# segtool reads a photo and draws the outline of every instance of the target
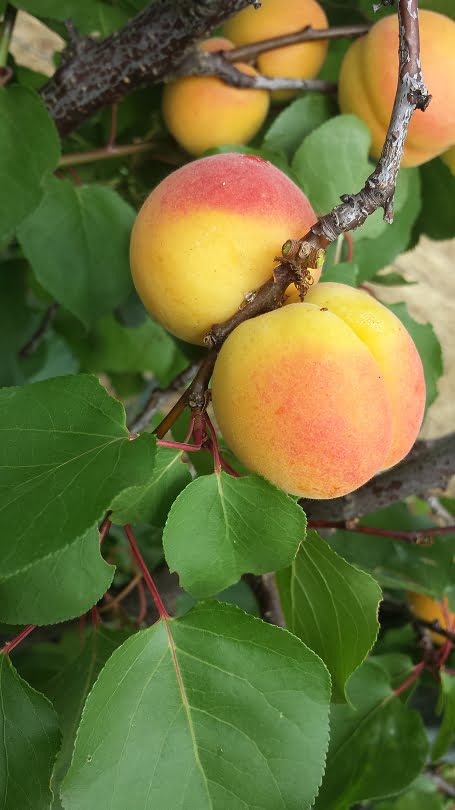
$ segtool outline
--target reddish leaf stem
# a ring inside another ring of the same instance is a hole
[[[422,661],[414,666],[410,676],[398,687],[393,691],[393,695],[397,696],[403,692],[418,678],[420,674],[423,670],[425,666],[425,661]]]
[[[205,417],[206,425],[210,433],[211,437],[211,449],[213,454],[214,464],[214,470],[217,475],[221,474],[222,466],[222,461],[221,461],[216,432],[212,423],[207,413],[206,412]]]
[[[309,528],[316,528],[345,530],[357,533],[386,537],[400,540],[407,543],[421,545],[428,545],[432,543],[426,539],[441,534],[455,533],[455,526],[446,526],[442,527],[438,526],[407,531],[393,530],[389,530],[361,525],[354,520],[351,521],[347,520],[336,521],[324,520],[309,520],[308,523]]]
[[[36,627],[36,625],[31,624],[26,627],[14,638],[9,642],[0,650],[0,654],[4,654],[7,655],[21,643]]]
[[[108,516],[106,516],[106,517],[103,521],[99,529],[100,540],[100,544],[103,542],[109,532],[110,528],[112,524]]]
[[[168,619],[170,617],[166,609],[149,571],[143,558],[131,527],[128,523],[123,527],[128,540],[133,554],[143,574],[145,582],[151,594],[160,618]]]

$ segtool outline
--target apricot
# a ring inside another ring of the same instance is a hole
[[[188,153],[198,156],[208,149],[227,144],[246,144],[251,140],[264,122],[269,108],[270,98],[269,92],[264,90],[244,89],[235,88],[212,76],[191,76],[178,79],[166,85],[163,92],[162,105],[163,116],[167,127],[176,140]],[[232,49],[233,45],[229,40],[222,38],[212,38],[199,46],[207,51],[226,50]],[[250,65],[235,62],[236,68],[249,75],[259,75]]]
[[[227,153],[203,158],[187,164],[163,180],[151,193],[140,210],[132,232],[130,252],[131,268],[135,286],[146,308],[171,333],[191,343],[200,344],[213,323],[224,321],[235,313],[247,295],[272,276],[275,256],[280,255],[282,244],[289,238],[301,238],[317,218],[307,198],[291,179],[270,163],[253,155]],[[314,271],[315,282],[321,271]]]
[[[295,32],[309,26],[320,29],[328,27],[327,17],[321,6],[314,0],[262,0],[260,9],[255,9],[251,5],[234,16],[224,25],[224,32],[238,47],[262,40]],[[288,46],[265,52],[257,57],[258,70],[266,76],[302,79],[315,77],[321,68],[326,56],[328,44],[327,39]],[[294,96],[296,91],[273,91],[272,98],[283,100]]]
[[[243,464],[287,492],[306,498],[333,498],[352,492],[381,470],[396,463],[407,454],[416,437],[422,420],[425,401],[425,386],[422,365],[413,341],[401,323],[392,313],[366,293],[341,284],[327,282],[316,285],[308,292],[304,303],[294,303],[240,324],[224,343],[215,365],[212,389],[214,412],[224,438]]]
[[[354,42],[348,50],[342,63],[339,79],[339,102],[342,113],[354,113],[365,122],[371,131],[372,140],[371,155],[378,159],[383,145],[391,114],[396,90],[398,63],[398,24],[396,14],[383,18],[372,27],[368,34]],[[425,82],[432,99],[426,111],[416,110],[410,124],[404,149],[403,166],[416,166],[426,162],[443,153],[455,142],[455,85],[451,78],[450,64],[452,65],[455,46],[455,22],[444,15],[423,9],[419,12],[420,30],[421,63]]]
[[[416,617],[429,621],[437,621],[443,629],[455,630],[455,614],[450,612],[448,608],[448,600],[445,596],[442,601],[437,601],[430,597],[420,593],[414,592],[408,592],[407,598],[411,608]],[[436,645],[440,645],[444,643],[444,637],[434,632],[431,632],[431,638]]]

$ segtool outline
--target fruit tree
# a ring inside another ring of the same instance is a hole
[[[455,433],[449,419],[452,320],[426,301],[428,267],[455,258],[455,8],[446,0],[290,0],[0,0],[0,630],[0,807],[10,810],[452,810],[454,797],[455,685]],[[443,429],[429,432],[432,407],[447,398]],[[427,309],[426,322],[404,303],[409,288]],[[447,281],[438,268],[429,290]]]

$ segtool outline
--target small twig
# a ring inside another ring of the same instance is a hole
[[[451,798],[455,798],[455,786],[451,784],[446,780],[436,773],[430,770],[428,773],[429,778],[433,781],[439,791],[445,795]]]
[[[12,35],[17,15],[17,9],[8,3],[6,6],[2,22],[0,25],[0,78],[2,75],[2,69],[4,77],[6,74],[6,69],[9,50]],[[0,83],[6,83],[5,81],[1,82]]]
[[[286,627],[285,619],[282,609],[274,574],[270,573],[258,576],[251,574],[246,574],[242,578],[251,588],[257,600],[262,618],[267,622],[283,628]]]
[[[150,142],[143,142],[121,145],[107,146],[83,152],[68,153],[62,156],[59,162],[59,167],[73,166],[103,160],[107,160],[120,157],[124,157],[135,154],[150,152],[157,146]],[[153,158],[172,165],[176,165],[175,160],[160,154],[156,154]]]
[[[111,598],[107,604],[102,606],[99,610],[100,613],[110,612],[111,610],[115,610],[118,605],[127,597],[130,592],[134,590],[138,584],[142,579],[142,573],[138,573],[130,581],[115,597]]]
[[[410,619],[412,623],[418,626],[423,627],[443,637],[449,641],[453,644],[455,644],[455,633],[441,626],[438,620],[427,620],[416,616],[409,610]]]
[[[338,86],[335,82],[319,79],[304,79],[273,77],[260,74],[252,75],[245,73],[239,69],[227,59],[225,51],[210,52],[199,49],[198,53],[191,52],[187,60],[183,62],[171,77],[173,79],[186,76],[215,76],[231,86],[242,89],[258,89],[272,91],[286,90],[303,91],[313,91],[325,93],[335,92]]]
[[[226,60],[232,62],[247,62],[252,60],[261,53],[274,50],[283,47],[300,43],[322,40],[331,40],[335,39],[356,37],[367,34],[371,26],[368,24],[359,24],[361,25],[341,26],[336,26],[326,29],[314,29],[310,26],[292,33],[266,39],[233,49],[224,53]]]
[[[38,348],[50,327],[59,307],[58,302],[53,302],[47,309],[38,327],[32,336],[27,342],[19,351],[19,356],[25,358],[33,354]]]
[[[196,364],[191,364],[183,371],[178,374],[165,389],[158,387],[153,388],[145,404],[140,412],[134,419],[129,422],[128,427],[132,434],[137,434],[143,431],[150,422],[153,416],[159,411],[162,406],[168,399],[171,394],[179,391],[189,382],[194,375],[197,368]]]
[[[433,543],[427,539],[437,535],[444,534],[455,533],[455,525],[442,527],[438,526],[407,531],[401,530],[389,530],[361,525],[355,520],[341,520],[337,521],[321,520],[308,520],[308,528],[315,528],[345,530],[353,532],[376,536],[386,537],[403,541],[403,542],[416,545],[430,545]]]

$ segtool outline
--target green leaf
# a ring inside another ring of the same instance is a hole
[[[164,531],[163,541],[166,560],[171,570],[178,573],[181,586],[195,597],[202,598],[214,595],[237,581],[244,572],[259,574],[280,569],[290,564],[294,558],[299,545],[305,538],[306,519],[304,513],[292,498],[263,479],[256,476],[237,478],[222,473],[203,476],[190,483],[172,504]]]
[[[128,488],[118,495],[112,503],[112,521],[121,525],[128,523],[149,523],[155,526],[164,526],[169,510],[179,493],[189,484],[191,477],[188,466],[182,459],[182,452],[174,449],[163,447],[158,447],[152,476],[144,486]]]
[[[95,31],[107,36],[127,21],[128,15],[119,9],[111,7],[102,0],[14,0],[14,5],[38,17],[63,21],[71,19],[81,33],[89,34]]]
[[[77,373],[79,369],[79,363],[66,342],[51,329],[44,336],[36,351],[31,356],[19,360],[16,383],[26,382],[30,383],[44,380],[54,377]]]
[[[36,208],[42,196],[41,184],[44,177],[56,168],[60,155],[59,140],[55,126],[44,104],[36,93],[29,89],[18,85],[7,87],[0,87],[0,209],[0,239],[11,234],[24,218]]]
[[[69,545],[37,561],[24,570],[6,579],[0,581],[0,620],[13,624],[29,624],[46,625],[77,617],[84,613],[99,600],[110,586],[114,575],[115,567],[108,564],[101,558],[98,527],[94,526],[79,539]]]
[[[111,188],[98,186],[75,186],[70,182],[50,177],[44,185],[45,194],[37,210],[22,223],[18,234],[20,243],[40,283],[56,300],[89,327],[127,298],[132,285],[128,257],[130,231],[135,217],[133,209]]]
[[[59,741],[58,720],[52,706],[44,696],[36,692],[25,682],[19,676],[6,655],[0,655],[0,724],[2,728],[2,745],[0,751],[0,785],[2,810],[48,810],[52,797],[50,786],[51,773]]]
[[[52,702],[58,714],[60,727],[62,734],[62,744],[57,757],[52,777],[52,787],[55,795],[54,799],[53,810],[61,807],[58,795],[61,782],[69,767],[76,734],[86,699],[103,666],[117,647],[124,642],[128,635],[125,631],[115,631],[99,626],[85,638],[83,650],[78,649],[75,655],[71,656],[67,663],[46,686],[46,695]]]
[[[439,710],[443,715],[440,727],[432,748],[432,760],[436,761],[445,755],[449,749],[455,736],[455,677],[443,670],[440,673],[440,687]]]
[[[188,364],[186,358],[179,350],[175,341],[159,324],[149,317],[140,326],[132,327],[123,326],[112,316],[108,316],[97,323],[81,348],[79,355],[86,370],[96,372],[141,372],[152,371],[162,386],[166,386],[174,376]]]
[[[346,683],[351,675],[360,665],[375,642],[379,628],[377,617],[379,603],[382,597],[380,588],[370,575],[355,568],[337,555],[315,531],[308,531],[306,540],[301,546],[291,568],[278,573],[277,580],[287,627],[322,658],[330,673],[332,681],[333,700],[337,702],[346,700]]]
[[[385,273],[377,274],[370,279],[372,283],[378,284],[384,286],[405,286],[414,285],[418,282],[408,280],[400,274],[395,272],[389,272]]]
[[[438,394],[437,383],[443,372],[442,353],[440,344],[431,324],[420,324],[411,317],[404,302],[386,305],[401,321],[411,336],[415,343],[423,364],[426,387],[426,408],[428,408],[436,398]]]
[[[0,263],[0,386],[11,385],[17,383],[18,365],[18,352],[22,346],[32,334],[35,325],[32,314],[25,301],[26,287],[26,262],[19,260],[11,260]]]
[[[95,377],[82,375],[57,378],[19,388],[7,388],[0,391],[0,423],[3,436],[0,446],[0,569],[4,578],[31,565],[80,537],[101,518],[115,496],[128,486],[140,485],[148,480],[154,457],[154,438],[146,433],[131,443],[126,426],[123,405],[111,398]]]
[[[421,771],[426,759],[428,743],[422,719],[416,711],[409,710],[393,693],[385,670],[373,660],[368,660],[352,677],[348,686],[348,696],[351,705],[332,705],[330,722],[331,736],[324,779],[317,799],[314,806],[315,810],[337,810],[350,807],[357,802],[398,793],[411,783]]]
[[[329,676],[320,659],[289,633],[252,617],[231,606],[211,602],[198,606],[181,619],[162,621],[130,638],[111,656],[87,699],[77,737],[72,763],[62,789],[64,810],[123,810],[127,807],[166,810],[184,807],[188,810],[226,810],[230,808],[277,810],[308,810],[322,778],[328,735]]]
[[[418,591],[426,593],[434,598],[442,598],[446,587],[455,584],[455,567],[453,563],[453,546],[455,534],[440,536],[432,546],[417,546],[387,537],[381,537],[339,530],[330,535],[328,541],[333,548],[347,560],[370,572],[377,581],[384,587]],[[404,503],[398,503],[362,518],[361,525],[390,530],[415,530],[434,525],[434,520],[426,515],[414,515]]]
[[[320,282],[333,281],[349,285],[350,286],[356,287],[359,269],[357,264],[350,262],[339,262],[339,263],[323,270]]]
[[[424,233],[434,239],[448,239],[455,236],[455,226],[452,207],[455,196],[455,177],[441,159],[437,158],[420,167],[422,187],[422,208],[416,226],[417,233]]]
[[[283,152],[290,158],[306,136],[329,119],[332,111],[330,101],[327,95],[316,93],[311,93],[303,97],[298,98],[287,106],[280,112],[266,132],[263,143],[263,147],[279,152]]]
[[[384,801],[374,805],[374,810],[443,810],[446,806],[436,784],[421,774],[412,784],[408,790],[407,790],[397,798]]]
[[[225,590],[211,598],[227,604],[237,605],[245,612],[255,616],[260,617],[260,610],[255,596],[252,590],[243,579],[239,581]],[[175,602],[175,615],[178,617],[182,616],[197,604],[198,600],[182,590],[177,596]]]

